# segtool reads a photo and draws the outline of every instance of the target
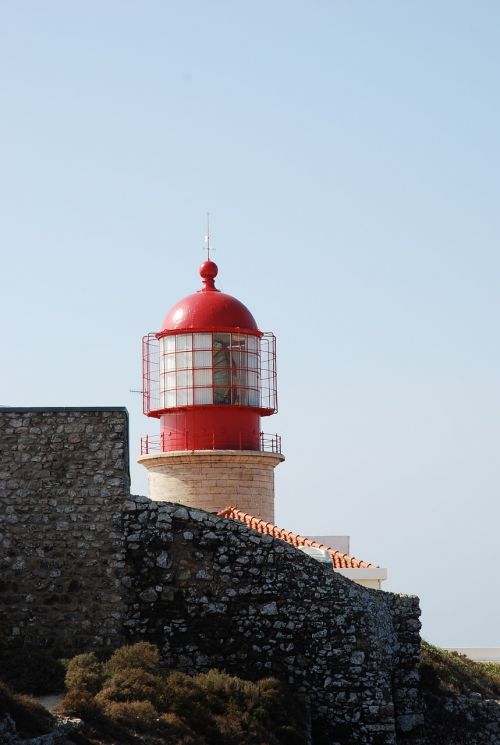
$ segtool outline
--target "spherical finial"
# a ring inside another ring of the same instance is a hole
[[[218,273],[218,268],[216,264],[210,260],[206,260],[200,267],[199,272],[203,282],[204,286],[203,290],[215,290],[215,278]]]

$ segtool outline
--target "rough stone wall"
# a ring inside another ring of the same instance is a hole
[[[332,572],[283,542],[249,529],[239,523],[198,510],[137,497],[126,503],[125,526],[127,537],[127,580],[130,594],[127,627],[130,640],[147,639],[158,644],[168,665],[190,673],[217,667],[245,677],[279,676],[311,699],[313,719],[324,726],[332,743],[392,744],[398,742],[417,742],[422,716],[416,669],[420,649],[418,599],[365,589]]]
[[[66,654],[74,650],[115,646],[121,638],[124,605],[121,581],[124,564],[124,540],[121,521],[122,505],[129,492],[128,437],[128,414],[125,408],[77,409],[5,409],[0,409],[0,608],[2,619],[2,633],[10,643],[52,646]]]
[[[270,522],[274,522],[274,469],[284,458],[281,454],[249,451],[223,451],[217,450],[209,452],[167,452],[142,456],[139,461],[148,469],[149,495],[152,500],[170,501],[205,510],[209,512],[219,512],[230,506],[234,506],[243,511]]]
[[[324,741],[334,744],[392,745],[404,742],[417,743],[422,719],[416,668],[419,651],[418,600],[365,589],[334,573],[282,541],[255,532],[240,523],[177,504],[130,497],[128,467],[128,419],[126,409],[106,409],[0,409],[0,632],[12,644],[36,644],[68,655],[87,650],[114,647],[126,640],[148,639],[159,645],[167,665],[192,673],[215,666],[248,678],[276,675],[310,698],[314,722],[327,730]]]

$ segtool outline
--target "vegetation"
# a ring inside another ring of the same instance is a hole
[[[489,663],[480,663],[472,661],[467,657],[456,652],[449,652],[422,641],[420,670],[421,678],[421,687],[424,694],[459,695],[468,695],[479,692],[484,699],[500,699],[500,665]]]
[[[43,734],[50,732],[53,727],[54,718],[46,709],[29,697],[24,695],[13,693],[4,683],[0,681],[0,721],[7,713],[14,720],[18,734],[24,738],[28,738]]]
[[[421,690],[424,707],[424,730],[427,743],[446,745],[446,743],[468,743],[477,745],[495,742],[496,725],[492,718],[491,710],[483,705],[483,699],[500,699],[500,665],[477,663],[458,653],[446,651],[422,642],[420,670],[421,678]]]
[[[91,736],[119,737],[121,742],[134,742],[147,736],[147,743],[157,742],[166,745],[301,745],[307,741],[305,707],[279,681],[270,678],[254,682],[246,681],[215,670],[192,677],[179,672],[161,672],[158,649],[149,643],[143,642],[116,650],[107,662],[101,663],[94,654],[79,655],[69,662],[66,677],[67,692],[60,705],[60,710],[65,714],[85,718]]]
[[[61,713],[82,718],[86,725],[85,730],[70,734],[67,739],[78,745],[220,745],[304,745],[307,740],[306,706],[278,681],[271,678],[250,682],[216,670],[189,676],[177,671],[161,671],[158,649],[152,644],[143,642],[118,649],[107,661],[101,661],[92,653],[78,655],[64,665],[43,654],[37,657],[23,650],[20,659],[27,665],[36,660],[34,677],[28,667],[18,671],[17,680],[33,691],[28,681],[36,680],[36,687],[55,684],[65,667],[66,693],[60,705]],[[461,655],[444,651],[423,642],[420,667],[421,689],[425,711],[425,739],[427,743],[469,742],[474,743],[488,742],[490,723],[481,704],[483,699],[500,699],[500,665],[476,663]],[[32,699],[11,691],[4,683],[0,683],[0,721],[7,713],[11,716],[21,737],[28,738],[49,732],[55,726],[54,717]],[[313,726],[314,745],[331,740],[317,721]],[[10,657],[10,668],[0,667],[2,676],[15,677],[14,657]]]
[[[34,647],[27,646],[17,649],[0,649],[0,676],[3,682],[16,692],[37,695],[42,695],[59,692],[64,689],[65,671],[65,661],[56,658],[48,651]]]

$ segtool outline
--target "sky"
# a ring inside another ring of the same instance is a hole
[[[0,331],[1,337],[0,406],[126,406],[130,414],[132,491],[147,494],[146,471],[135,463],[141,434],[157,432],[157,423],[142,416],[141,387],[141,336],[158,329],[170,306],[199,287],[207,210],[219,269],[218,286],[248,305],[261,329],[277,335],[279,413],[263,422],[263,431],[280,433],[286,461],[276,470],[276,522],[301,534],[351,535],[351,553],[388,569],[386,589],[420,596],[424,638],[441,646],[500,646],[499,535],[500,443],[499,347],[500,205],[500,5],[492,1],[225,1],[31,0],[0,0]]]

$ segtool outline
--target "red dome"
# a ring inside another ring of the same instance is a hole
[[[217,264],[210,260],[203,263],[200,268],[200,272],[204,285],[202,289],[182,299],[171,308],[164,320],[160,332],[202,329],[206,330],[217,329],[223,330],[232,328],[258,332],[258,327],[252,314],[239,300],[227,294],[221,292],[215,288],[214,280],[218,272]]]

